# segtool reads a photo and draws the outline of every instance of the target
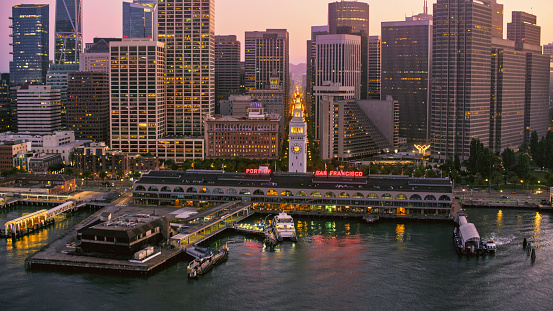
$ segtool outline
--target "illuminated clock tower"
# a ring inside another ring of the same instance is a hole
[[[301,98],[297,96],[294,108],[293,117],[289,125],[289,150],[288,154],[289,160],[289,172],[302,173],[307,173],[307,125],[303,115],[303,110],[301,102]]]

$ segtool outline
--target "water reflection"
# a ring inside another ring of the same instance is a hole
[[[533,225],[534,225],[532,238],[534,241],[534,243],[532,244],[536,245],[537,248],[541,247],[538,242],[540,242],[540,239],[542,235],[540,225],[541,227],[542,215],[538,212],[537,211],[534,217]]]
[[[396,239],[399,243],[403,243],[404,242],[405,226],[404,224],[397,224],[396,227]]]

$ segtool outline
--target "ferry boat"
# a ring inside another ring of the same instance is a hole
[[[281,212],[273,217],[272,223],[271,225],[274,230],[276,237],[279,242],[285,240],[283,239],[288,239],[294,242],[298,241],[297,240],[296,233],[293,218],[285,212]]]

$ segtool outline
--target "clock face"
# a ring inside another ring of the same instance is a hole
[[[295,146],[294,144],[292,151],[297,154],[301,152],[301,146],[296,144]]]

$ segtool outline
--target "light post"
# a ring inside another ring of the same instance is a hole
[[[522,193],[524,193],[524,183],[523,185],[524,181],[522,180],[521,179]]]
[[[464,188],[462,189],[463,195],[463,200],[465,200],[465,189]]]

